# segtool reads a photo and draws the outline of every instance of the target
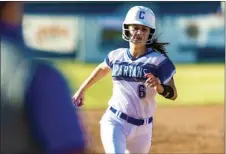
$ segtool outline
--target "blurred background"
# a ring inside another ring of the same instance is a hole
[[[155,13],[157,20],[157,30],[156,34],[160,39],[171,43],[168,49],[169,55],[174,62],[179,63],[216,62],[224,62],[224,15],[223,17],[224,2],[138,2],[66,2],[62,3],[58,2],[34,2],[30,3],[26,3],[24,8],[25,12],[23,26],[25,40],[28,46],[35,49],[40,50],[39,54],[47,55],[47,52],[69,55],[81,61],[90,62],[101,62],[109,51],[119,47],[127,47],[129,44],[121,39],[121,33],[122,23],[129,8],[135,5],[143,5],[151,8]]]
[[[177,72],[175,76],[175,81],[178,91],[178,99],[174,102],[164,99],[158,95],[157,100],[157,104],[161,107],[157,109],[156,120],[156,127],[154,127],[153,146],[152,151],[157,152],[192,152],[215,152],[219,153],[223,152],[223,115],[224,93],[224,74],[225,52],[225,17],[224,6],[225,2],[216,1],[212,2],[160,2],[156,1],[154,2],[26,2],[24,7],[23,30],[23,36],[27,47],[31,48],[35,55],[39,58],[44,58],[54,63],[63,73],[68,80],[72,90],[73,94],[80,85],[89,75],[98,64],[103,61],[106,56],[111,50],[122,47],[128,47],[128,42],[122,40],[122,23],[130,7],[137,5],[142,5],[151,8],[154,12],[156,16],[157,31],[155,34],[161,41],[170,43],[166,48],[169,56],[176,66]],[[112,92],[112,87],[111,74],[89,89],[86,95],[86,101],[83,109],[89,119],[94,119],[85,121],[94,127],[88,128],[99,152],[103,150],[100,142],[98,121],[102,115]],[[165,121],[167,116],[167,121],[172,121],[169,127]]]

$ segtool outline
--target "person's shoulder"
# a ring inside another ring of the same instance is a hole
[[[50,62],[45,60],[35,59],[36,60],[32,60],[33,71],[32,75],[33,74],[32,78],[35,82],[39,82],[49,84],[57,83],[56,84],[59,82],[66,84],[67,82],[64,76],[60,71],[54,64]]]
[[[67,91],[67,93],[70,93],[70,88],[67,80],[63,73],[53,64],[50,62],[43,60],[33,60],[32,63],[33,68],[31,77],[30,78],[30,83],[28,87],[28,89],[32,89],[35,91],[32,93],[39,93],[40,95],[44,92],[50,91],[54,91],[55,93],[61,95],[59,94],[63,92],[61,91]],[[49,97],[45,99],[54,99],[54,95],[50,94],[49,93]],[[64,97],[63,94],[62,97]]]
[[[168,61],[169,60],[170,61],[169,57],[166,55],[158,51],[153,50],[153,52],[152,50],[149,56],[149,60],[150,58],[151,63],[157,66],[161,63],[166,60]]]
[[[152,57],[161,58],[167,58],[166,55],[163,54],[157,51],[153,51],[151,54]]]
[[[61,75],[61,72],[57,69],[55,65],[49,61],[40,59],[33,59],[32,64],[33,62],[33,66],[36,68],[36,72],[41,73],[39,74],[48,75],[46,74],[52,75],[50,74],[54,75],[53,74],[57,75]]]

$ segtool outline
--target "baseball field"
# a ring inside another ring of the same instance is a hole
[[[159,96],[157,98],[158,107],[154,119],[152,147],[149,153],[156,153],[160,154],[165,153],[186,153],[190,154],[207,153],[224,153],[224,73],[224,64],[195,64],[189,65],[182,64],[176,65],[177,71],[175,77],[175,81],[178,91],[178,98],[176,101],[172,101],[164,99]],[[112,83],[110,74],[100,81],[94,86],[87,91],[85,99],[85,105],[80,110],[87,134],[88,147],[95,153],[104,153],[100,138],[99,127],[99,121],[107,106],[107,102],[110,97],[112,92]],[[56,65],[63,73],[68,80],[72,90],[72,95],[80,85],[89,75],[97,65],[95,64],[86,64],[75,62],[71,60],[53,60]]]

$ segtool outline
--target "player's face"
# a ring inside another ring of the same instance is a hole
[[[129,25],[128,29],[129,28],[130,37],[130,41],[135,44],[140,44],[145,45],[147,41],[150,34],[150,28],[142,25],[135,24],[133,25]]]

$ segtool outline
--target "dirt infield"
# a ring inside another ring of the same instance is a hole
[[[160,108],[158,108],[154,118],[153,136],[152,147],[150,153],[156,153],[160,154],[165,153],[178,153],[176,154],[185,153],[191,154],[198,153],[224,153],[224,105],[218,106],[189,107]],[[85,120],[85,125],[87,129],[89,139],[89,147],[92,147],[92,151],[95,153],[104,153],[103,147],[100,140],[99,125],[99,121],[101,117],[105,110],[84,110],[82,114]]]

